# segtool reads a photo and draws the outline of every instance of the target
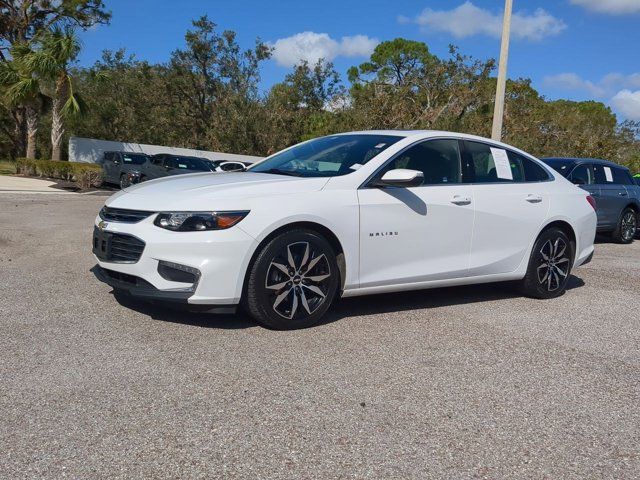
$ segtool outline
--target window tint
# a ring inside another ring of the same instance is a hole
[[[476,183],[515,182],[524,182],[524,176],[523,167],[520,155],[509,156],[506,150],[478,142],[464,141],[465,149],[465,162],[467,169],[467,174],[465,177],[465,181]]]
[[[590,164],[581,164],[574,168],[570,175],[569,180],[573,183],[577,185],[589,185],[594,183],[593,173]]]
[[[155,165],[162,166],[164,157],[163,155],[159,155],[152,157],[152,158],[151,162]]]
[[[613,179],[616,184],[627,185],[633,185],[634,183],[631,178],[630,174],[626,170],[618,168],[612,168],[613,172]]]
[[[249,169],[248,172],[261,172],[274,174],[307,177],[329,177],[349,174],[357,170],[376,156],[404,137],[390,135],[346,134],[318,138],[298,145],[275,155]]]
[[[575,165],[575,162],[571,160],[554,159],[550,159],[542,159],[542,161],[561,174],[566,178],[568,178],[569,173]]]
[[[534,161],[528,158],[510,151],[509,150],[508,155],[512,165],[516,164],[519,162],[522,167],[524,175],[524,182],[540,182],[548,180],[550,179],[548,172]]]
[[[140,154],[124,154],[123,157],[123,163],[127,164],[131,164],[140,165],[144,164],[148,157],[146,155]]]
[[[387,165],[383,170],[382,175],[390,170],[397,169],[404,169],[417,170],[424,173],[424,185],[434,185],[460,182],[460,169],[459,146],[458,141],[454,139],[444,139],[442,140],[430,140],[411,147],[400,154]]]
[[[595,177],[595,184],[608,184],[613,183],[613,173],[610,167],[606,167],[602,165],[597,164],[593,165]]]

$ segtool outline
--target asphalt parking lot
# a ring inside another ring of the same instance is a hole
[[[135,303],[122,304],[89,272],[94,263],[90,250],[92,222],[105,196],[2,194],[0,203],[0,478],[364,478],[387,479],[428,478],[639,478],[640,467],[640,242],[627,246],[599,242],[593,263],[575,271],[566,296],[546,302],[521,298],[505,285],[488,285],[343,300],[323,325],[303,331],[275,332],[254,325],[248,317],[182,313]]]

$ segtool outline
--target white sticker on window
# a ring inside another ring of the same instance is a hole
[[[604,167],[605,175],[607,183],[608,182],[613,182],[613,176],[612,171],[610,167]]]
[[[363,165],[356,163],[349,167],[349,168],[353,170],[357,170],[361,168]]]
[[[513,180],[513,173],[511,169],[510,162],[506,150],[491,147],[490,149],[494,160],[496,171],[497,178],[502,179]]]
[[[179,164],[179,168],[186,169],[187,169],[187,165],[185,164]]]

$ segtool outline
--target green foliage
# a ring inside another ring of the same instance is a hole
[[[17,173],[22,175],[43,177],[68,181],[76,182],[80,188],[84,190],[101,185],[103,176],[102,166],[93,164],[61,161],[39,160],[34,160],[21,158],[17,160],[16,167]]]

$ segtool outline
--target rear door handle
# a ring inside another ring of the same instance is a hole
[[[541,196],[535,195],[529,195],[526,197],[526,201],[530,203],[541,203],[543,200]]]
[[[451,203],[462,206],[471,204],[472,203],[472,199],[468,197],[462,197],[458,195],[456,195],[452,198]]]
[[[619,195],[622,196],[628,196],[628,193],[626,192],[619,192]]]

